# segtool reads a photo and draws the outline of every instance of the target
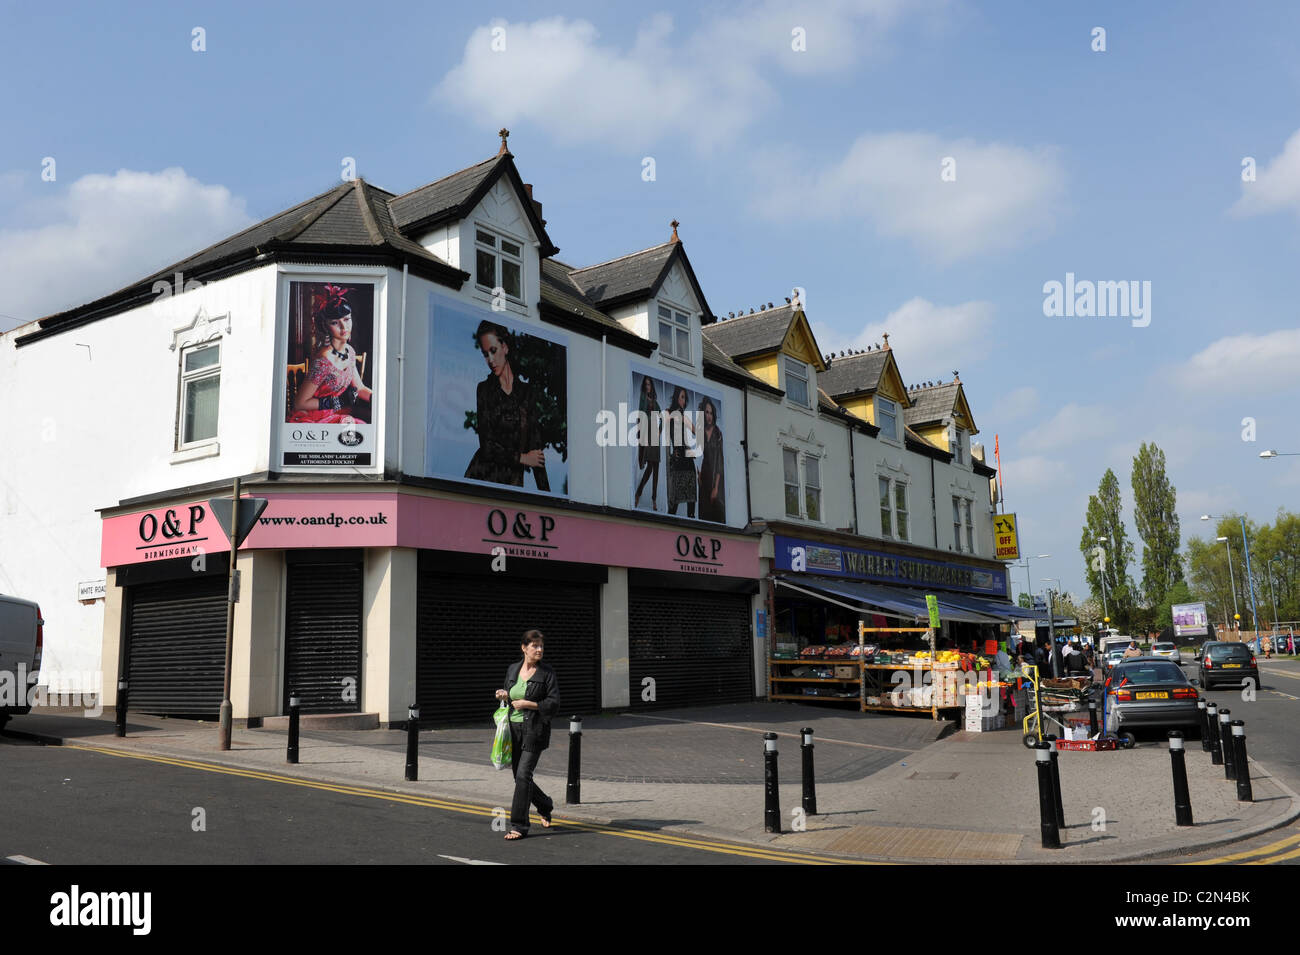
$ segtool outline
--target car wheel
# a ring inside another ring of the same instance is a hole
[[[1200,689],[1208,689],[1207,683],[1204,676],[1198,676],[1198,682]]]

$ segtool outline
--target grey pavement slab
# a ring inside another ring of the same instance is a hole
[[[957,862],[977,861],[1094,863],[1174,854],[1247,837],[1300,816],[1300,798],[1254,763],[1255,803],[1237,803],[1234,786],[1193,742],[1186,757],[1196,827],[1179,830],[1174,821],[1169,754],[1162,743],[1147,742],[1130,751],[1062,753],[1060,761],[1067,825],[1061,850],[1040,849],[1035,762],[1016,731],[941,734],[951,725],[905,716],[856,714],[775,703],[601,716],[584,721],[582,806],[564,807],[567,724],[557,719],[552,746],[539,761],[538,784],[556,800],[562,817],[886,861]],[[67,743],[170,756],[338,783],[429,795],[492,806],[508,806],[512,787],[508,771],[497,771],[488,763],[491,725],[420,732],[420,781],[404,782],[405,734],[399,731],[350,731],[304,734],[298,766],[285,764],[285,734],[277,730],[236,728],[231,752],[218,752],[216,724],[131,715],[128,739],[114,738],[111,721],[35,714],[15,720],[9,728],[63,738]],[[784,834],[764,833],[761,733],[778,732]],[[800,797],[798,729],[806,724],[816,730],[818,816],[805,818],[806,831],[792,832]]]

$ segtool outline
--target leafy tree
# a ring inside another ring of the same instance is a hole
[[[1142,562],[1143,573],[1142,588],[1148,604],[1155,609],[1164,602],[1166,591],[1183,577],[1180,549],[1180,524],[1176,509],[1176,489],[1170,484],[1166,472],[1165,453],[1153,443],[1149,445],[1144,442],[1133,462],[1131,477],[1137,530],[1144,543]]]
[[[1017,600],[1019,607],[1027,609],[1032,609],[1032,597],[1028,592],[1021,591],[1018,596]]]
[[[1102,580],[1106,581],[1104,599],[1114,626],[1125,630],[1133,621],[1135,602],[1132,584],[1127,568],[1133,561],[1134,545],[1127,540],[1127,533],[1121,516],[1122,506],[1119,483],[1113,471],[1108,468],[1100,483],[1097,495],[1090,496],[1080,546],[1085,559],[1085,574],[1093,596],[1099,600],[1103,599]],[[1097,546],[1103,549],[1099,568],[1095,567],[1094,550]],[[1107,537],[1106,544],[1099,543],[1099,537]]]
[[[1225,626],[1231,626],[1231,617],[1234,611],[1233,591],[1230,586],[1227,550],[1223,544],[1213,540],[1207,541],[1194,537],[1188,541],[1185,561],[1188,571],[1187,581],[1193,600],[1205,602],[1211,619]]]
[[[1157,628],[1162,630],[1173,625],[1172,613],[1171,608],[1174,604],[1182,604],[1196,602],[1186,580],[1180,579],[1171,586],[1167,592],[1163,601],[1158,605],[1155,623]],[[1209,607],[1207,602],[1207,613]]]

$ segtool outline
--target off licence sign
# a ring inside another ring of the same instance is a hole
[[[1016,513],[994,515],[994,530],[996,554],[996,560],[1016,560],[1020,558],[1019,552],[1016,519]]]

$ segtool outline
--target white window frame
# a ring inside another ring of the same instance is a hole
[[[909,492],[910,481],[885,474],[877,474],[877,504],[881,518],[881,533],[883,538],[905,542],[911,542],[911,513]],[[902,513],[907,523],[906,536],[900,533],[899,516],[897,505],[897,494],[900,487],[904,497],[904,507]],[[884,505],[879,502],[882,481],[886,488]]]
[[[798,484],[799,472],[799,451],[793,448],[783,447],[782,452],[783,482],[783,506],[787,517],[794,517],[798,518],[802,516],[802,487]],[[786,476],[787,455],[794,455],[795,484],[791,484]],[[797,508],[795,512],[790,511],[788,491],[795,488]]]
[[[898,403],[882,395],[877,395],[874,400],[875,408],[876,425],[880,430],[880,439],[895,442],[901,442],[899,422],[900,418],[900,412]],[[880,422],[882,417],[886,410],[893,419],[894,427],[892,435],[886,433]]]
[[[473,226],[474,232],[474,279],[476,287],[492,295],[497,287],[501,287],[507,299],[519,305],[523,305],[526,286],[526,273],[523,253],[528,244],[519,239],[475,222]],[[479,252],[486,252],[492,255],[494,260],[494,283],[489,287],[479,281],[478,258]],[[519,271],[519,293],[515,296],[505,289],[503,274],[503,263],[517,264]],[[509,243],[520,251],[516,254],[505,249],[502,243]],[[493,239],[490,244],[480,236],[485,235]]]
[[[964,429],[954,427],[954,454],[956,463],[964,465],[968,464],[966,452],[966,433]]]
[[[894,530],[898,540],[910,542],[911,538],[910,533],[911,529],[910,514],[909,483],[895,479],[893,485]],[[898,494],[901,489],[903,498],[902,521],[899,520]],[[906,529],[901,525],[906,524]]]
[[[220,384],[222,364],[222,340],[219,338],[190,345],[180,348],[179,361],[178,394],[175,441],[175,451],[179,452],[208,447],[218,442],[220,433]],[[212,435],[185,442],[187,426],[187,390],[189,386],[213,378],[217,378],[217,415],[216,430]],[[186,371],[187,357],[207,349],[216,349],[217,360],[214,364],[205,366],[192,371]]]
[[[692,364],[691,351],[692,327],[690,312],[669,302],[657,301],[655,313],[655,341],[659,343],[659,353],[668,357],[687,364]],[[671,331],[670,338],[673,344],[672,350],[665,351],[662,344],[662,329],[665,325]],[[686,355],[679,354],[677,347],[678,332],[685,331]],[[662,312],[669,312],[666,317]]]
[[[953,513],[954,539],[954,549],[959,553],[963,552],[961,532],[962,524],[962,503],[963,499],[953,494],[952,499],[954,515]]]
[[[966,538],[967,548],[966,553],[975,553],[974,529],[973,516],[973,501],[968,499],[965,502],[965,509],[964,513],[966,530]]]
[[[787,517],[821,524],[825,523],[822,491],[824,486],[821,482],[821,466],[824,461],[824,455],[807,452],[796,448],[782,445],[783,497],[788,489],[797,489],[798,513],[792,513],[788,506],[788,499],[783,502]],[[795,471],[798,484],[792,484],[784,479],[786,455],[795,455]],[[818,513],[816,517],[809,516],[807,502],[810,491],[815,494]],[[815,462],[818,483],[814,484],[808,480],[808,465],[810,461]]]
[[[892,539],[894,535],[893,524],[892,483],[888,475],[878,475],[877,490],[878,508],[880,513],[882,537]],[[882,481],[884,486],[883,503],[880,502]]]
[[[814,383],[809,365],[789,355],[783,355],[784,362],[782,371],[785,377],[784,389],[787,399],[795,406],[802,409],[811,409],[813,405]],[[792,395],[790,384],[792,379],[803,382],[804,387],[805,401],[801,402]]]

